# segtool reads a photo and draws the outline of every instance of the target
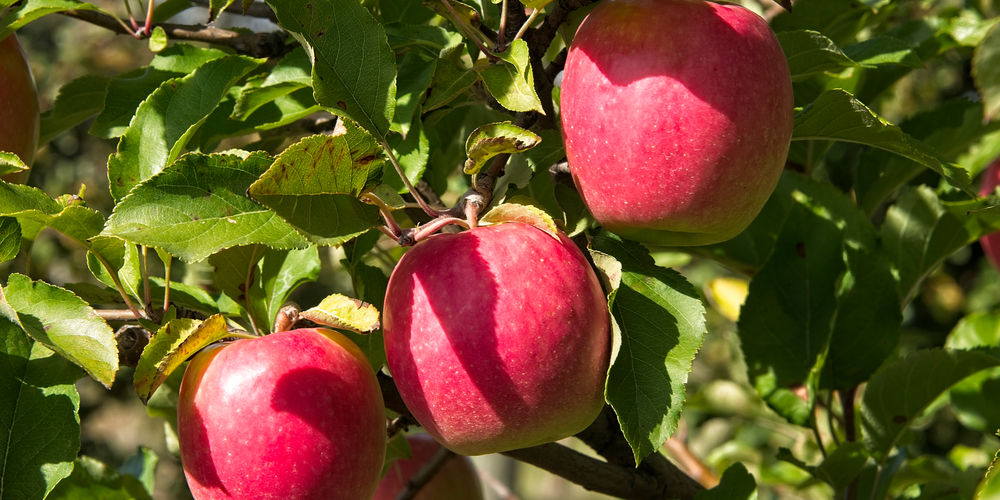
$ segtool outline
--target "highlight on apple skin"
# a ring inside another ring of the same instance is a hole
[[[457,234],[437,234],[417,244],[404,255],[390,277],[383,314],[384,338],[388,365],[404,402],[424,429],[447,448],[461,455],[480,455],[531,446],[564,438],[585,429],[604,407],[604,385],[610,357],[610,322],[607,302],[597,278],[581,251],[561,232],[558,239],[534,226],[513,222],[471,229]]]
[[[560,94],[562,132],[570,169],[587,208],[604,228],[639,242],[671,246],[704,245],[725,241],[740,233],[757,215],[775,187],[785,163],[791,139],[794,108],[789,68],[774,32],[760,16],[740,6],[696,0],[608,0],[598,5],[580,25],[568,52]]]
[[[470,458],[462,455],[454,455],[417,494],[413,500],[483,500],[484,496],[481,483],[475,466]],[[419,433],[406,436],[412,453],[411,460],[394,460],[379,485],[372,500],[394,500],[406,486],[408,480],[420,471],[442,447],[429,434]]]
[[[374,372],[360,349],[340,333],[323,329],[303,329],[271,334],[257,339],[245,339],[207,348],[194,357],[185,371],[178,400],[178,432],[183,470],[195,500],[238,499],[305,500],[309,499],[352,500],[371,498],[380,479],[386,447],[386,425],[383,400]]]
[[[34,79],[23,48],[15,34],[11,34],[0,41],[0,151],[16,154],[26,166],[31,166],[38,146],[40,120],[39,103]],[[30,171],[26,170],[3,176],[2,180],[6,182],[24,184]]]

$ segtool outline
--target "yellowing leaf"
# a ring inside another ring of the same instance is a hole
[[[145,404],[155,391],[170,374],[191,356],[204,347],[220,339],[232,335],[227,331],[225,319],[222,315],[215,315],[204,321],[184,318],[172,320],[154,334],[142,354],[134,372],[134,384],[137,395]]]
[[[373,305],[339,294],[334,294],[327,297],[317,306],[302,312],[301,316],[317,323],[334,328],[347,330],[359,333],[369,333],[380,328],[379,312]]]
[[[731,321],[737,321],[739,317],[741,307],[745,300],[748,293],[749,283],[743,279],[732,277],[721,277],[711,280],[708,284],[709,294],[713,304],[722,315]]]
[[[551,216],[539,207],[535,206],[532,201],[526,198],[516,196],[504,203],[496,206],[480,219],[480,225],[489,225],[512,222],[518,222],[532,225],[558,239],[559,231]]]

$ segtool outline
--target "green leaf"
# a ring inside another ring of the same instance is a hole
[[[155,478],[155,469],[158,462],[159,458],[155,451],[144,446],[140,446],[138,452],[126,459],[118,471],[123,475],[129,475],[139,480],[146,492],[152,494],[154,490]]]
[[[64,478],[70,474],[80,446],[79,396],[74,383],[82,375],[79,368],[26,335],[18,326],[0,316],[0,423],[0,468],[0,497],[30,500],[42,500]]]
[[[324,245],[339,244],[373,227],[381,222],[378,210],[375,206],[362,203],[357,197],[376,186],[385,164],[380,147],[370,135],[353,125],[348,125],[333,136],[324,135],[308,137],[286,149],[275,161],[269,170],[250,186],[249,195],[271,209],[301,231],[314,243]]]
[[[54,500],[151,500],[151,495],[137,478],[130,475],[122,475],[113,468],[91,457],[83,456],[76,460],[71,474],[59,484],[48,498]]]
[[[917,416],[938,397],[961,380],[977,372],[1000,365],[1000,360],[984,352],[970,351],[947,351],[935,349],[917,351],[883,368],[867,384],[861,404],[861,426],[864,432],[865,443],[871,455],[883,463],[898,440]]]
[[[949,393],[950,407],[963,426],[987,434],[995,434],[1000,427],[1000,368],[984,370],[964,379],[950,388]]]
[[[1000,23],[996,23],[975,50],[972,63],[972,74],[983,103],[984,115],[987,120],[991,120],[1000,115]]]
[[[312,78],[316,101],[331,112],[351,118],[381,141],[389,130],[395,106],[396,82],[396,63],[384,30],[364,6],[355,0],[320,0],[309,2],[290,0],[269,0],[268,4],[275,11],[279,24],[285,29],[294,33],[312,55],[313,63]]]
[[[370,333],[381,328],[379,310],[371,304],[339,294],[334,294],[326,297],[316,306],[301,312],[301,316],[314,322],[333,328],[351,331],[357,333]]]
[[[92,135],[103,138],[119,137],[125,133],[140,104],[164,82],[172,78],[182,77],[211,60],[223,57],[227,54],[217,49],[197,48],[188,44],[175,44],[157,54],[147,67],[136,69],[114,78],[108,83],[105,97],[102,98],[103,109],[95,119],[90,131]]]
[[[311,82],[311,61],[303,48],[299,47],[284,57],[271,71],[259,87],[247,88],[241,92],[232,113],[232,119],[243,120],[259,108],[265,104],[300,89],[309,87]]]
[[[17,324],[36,340],[85,369],[96,380],[110,388],[118,368],[118,350],[112,329],[89,305],[69,291],[40,281],[33,282],[26,276],[19,274],[10,274],[6,287],[0,293],[0,313]]]
[[[150,51],[154,53],[157,53],[165,49],[168,45],[169,40],[165,30],[160,26],[155,26],[149,38],[148,46]]]
[[[826,91],[795,115],[793,134],[793,140],[833,140],[858,143],[879,148],[910,159],[946,177],[950,183],[974,196],[968,171],[958,165],[949,163],[937,152],[927,145],[903,132],[900,128],[886,121],[872,112],[865,105],[843,90],[837,89]]]
[[[778,32],[777,38],[787,59],[793,81],[801,81],[812,75],[827,72],[839,72],[849,67],[854,67],[854,62],[841,51],[832,40],[815,31],[805,30]]]
[[[905,304],[913,297],[924,277],[954,252],[979,238],[978,232],[971,232],[966,225],[972,222],[971,217],[960,218],[948,210],[940,201],[932,190],[925,186],[918,186],[903,193],[895,204],[889,207],[881,231],[884,248],[898,268],[900,294]]]
[[[449,54],[461,48],[463,40],[461,35],[436,26],[405,24],[386,24],[385,29],[389,44],[394,52],[399,53],[408,51],[420,53],[434,59],[443,59]],[[383,6],[382,16],[385,21],[385,10]]]
[[[464,170],[466,174],[477,174],[486,163],[495,156],[504,153],[519,153],[531,149],[541,141],[541,137],[531,132],[507,121],[483,125],[475,129],[469,136],[466,142],[466,152],[468,159],[465,163]]]
[[[750,500],[756,498],[755,494],[757,489],[756,481],[743,464],[739,462],[735,462],[727,468],[720,479],[720,483],[716,486],[708,490],[699,491],[696,495],[694,500]]]
[[[472,87],[478,79],[478,75],[475,70],[462,67],[444,59],[438,61],[431,84],[429,94],[423,104],[422,109],[424,113],[443,107]]]
[[[0,39],[6,38],[11,33],[19,29],[30,22],[49,14],[71,10],[93,11],[114,17],[114,14],[92,4],[71,0],[28,0],[8,11],[0,10],[0,14],[5,14],[0,20]]]
[[[396,96],[396,102],[395,113],[392,120],[391,129],[405,136],[409,134],[410,123],[414,121],[414,114],[419,107],[425,93],[431,84],[432,78],[435,72],[437,60],[411,52],[405,54],[400,60],[398,68],[398,80],[400,84]]]
[[[140,299],[144,296],[140,294],[141,276],[139,254],[135,245],[116,237],[98,236],[90,239],[91,246],[87,256],[87,264],[90,271],[99,281],[112,288],[117,288],[116,283],[110,272],[114,272],[122,286],[131,297]],[[106,265],[110,265],[111,271],[107,270]]]
[[[142,245],[161,248],[188,262],[198,261],[222,249],[240,245],[265,244],[274,248],[304,248],[308,242],[275,213],[246,197],[247,188],[275,161],[261,153],[252,153],[244,158],[231,154],[207,154],[190,153],[177,161],[166,170],[137,186],[129,196],[117,205],[107,224],[103,234],[116,236]]]
[[[493,54],[499,57],[502,61],[483,70],[480,75],[487,88],[497,101],[508,110],[518,112],[535,111],[545,114],[538,96],[535,91],[533,74],[530,62],[530,56],[527,43],[519,39],[510,45],[505,52]]]
[[[210,256],[208,262],[214,269],[213,273],[216,287],[245,310],[247,319],[252,321],[262,332],[269,332],[273,323],[268,322],[268,308],[260,280],[260,270],[258,264],[266,253],[267,248],[263,245],[258,244],[228,248]]]
[[[703,304],[693,286],[676,271],[656,266],[646,249],[637,243],[608,235],[595,238],[591,243],[592,251],[608,256],[621,264],[621,286],[615,292],[609,307],[620,330],[620,348],[614,350],[606,387],[606,397],[618,416],[621,428],[633,451],[636,462],[658,449],[676,429],[685,397],[685,385],[694,357],[701,345],[706,329]]]
[[[862,443],[854,442],[847,442],[840,446],[827,456],[820,465],[814,468],[814,475],[825,482],[831,485],[838,494],[846,490],[862,471],[868,460],[868,456]]]
[[[395,460],[409,460],[412,456],[412,451],[406,438],[406,434],[398,433],[387,441],[386,452],[382,473],[383,478]]]
[[[1000,311],[989,311],[970,314],[962,318],[949,334],[944,345],[949,349],[973,349],[979,347],[1000,347]]]
[[[860,66],[865,67],[875,67],[888,64],[896,64],[916,69],[923,67],[923,63],[910,46],[904,41],[888,36],[877,36],[843,48],[844,53]]]
[[[178,157],[193,134],[223,99],[233,84],[261,64],[265,60],[233,55],[211,60],[205,63],[189,75],[165,82],[144,101],[139,106],[134,117],[119,142],[117,152],[109,157],[108,166],[111,191],[116,201],[120,201],[133,187],[162,171]]]
[[[990,499],[1000,497],[1000,451],[998,451],[994,457],[993,461],[990,466],[984,479],[977,488],[974,499]]]
[[[798,398],[789,395],[789,387],[802,384],[808,388],[810,397],[814,396],[815,386],[810,382],[815,369],[823,367],[831,339],[833,322],[837,312],[837,283],[845,268],[842,254],[843,231],[820,210],[814,210],[809,200],[801,199],[789,211],[770,258],[750,283],[749,294],[741,310],[737,329],[747,364],[750,379],[760,394],[779,414],[797,424],[802,424],[809,418],[809,410]]]
[[[285,304],[290,294],[299,286],[305,283],[317,281],[321,268],[318,246],[309,246],[300,250],[268,250],[261,263],[261,286],[264,291],[268,306],[267,316],[269,325],[273,325],[279,309]]]
[[[19,251],[20,246],[21,232],[20,226],[15,218],[9,217],[0,217],[0,263],[14,259]]]
[[[12,173],[21,172],[29,168],[16,154],[7,152],[0,151],[0,176],[5,176]]]
[[[45,144],[63,132],[100,113],[104,107],[105,95],[110,79],[94,75],[87,75],[71,81],[65,85],[61,87],[55,101],[53,108],[45,112],[41,116],[39,144]]]
[[[873,8],[885,2],[885,0],[865,0],[861,1],[843,0],[802,0],[795,2],[793,10],[780,12],[770,23],[775,32],[779,32],[794,30],[811,30],[819,32],[839,44],[855,37],[858,31],[871,22]]]
[[[421,179],[427,168],[428,161],[431,153],[429,140],[425,133],[421,118],[418,116],[413,119],[413,124],[408,127],[408,133],[405,139],[397,134],[393,134],[388,141],[404,173],[410,181],[414,185]],[[385,168],[382,180],[387,187],[392,187],[396,194],[409,192],[394,168]],[[382,198],[383,202],[389,203],[388,199]]]
[[[171,320],[152,335],[137,364],[133,377],[136,393],[140,400],[145,403],[163,382],[179,367],[199,350],[214,342],[230,335],[226,327],[226,319],[221,315],[215,315],[203,321],[184,318]]]

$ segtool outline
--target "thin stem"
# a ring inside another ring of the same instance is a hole
[[[496,49],[498,52],[502,52],[506,49],[505,42],[505,36],[508,4],[508,0],[502,0],[502,5],[500,21],[497,37],[497,42]]]
[[[447,462],[457,455],[447,448],[441,447],[433,456],[417,473],[408,480],[405,487],[395,498],[395,500],[412,500],[419,493],[420,489],[428,483],[440,470]]]
[[[388,157],[402,180],[405,186],[426,214],[433,218],[440,216],[438,211],[433,209],[429,206],[410,181],[406,175],[387,142],[383,139],[381,144]],[[443,0],[447,4],[447,0]]]
[[[108,322],[123,322],[134,321],[136,318],[134,314],[131,310],[115,309],[96,309],[95,312],[101,318]]]
[[[534,8],[532,12],[529,17],[519,30],[512,41],[512,42],[517,40],[521,38],[530,26],[535,20],[539,12],[539,8]]]
[[[466,221],[460,218],[445,216],[440,216],[425,225],[410,229],[404,230],[397,242],[400,246],[411,246],[425,239],[438,231],[445,226],[453,224],[458,225],[466,229],[471,229]]]
[[[152,306],[149,276],[148,267],[148,247],[144,246],[141,246],[142,254],[142,260],[140,269],[144,290],[144,310],[148,316],[152,316],[151,311]]]
[[[478,469],[478,474],[483,483],[485,483],[496,495],[501,500],[521,500],[511,490],[493,475],[482,469]]]
[[[134,318],[138,319],[144,317],[142,313],[133,305],[122,285],[118,276],[117,272],[103,256],[96,252],[92,252],[105,268],[112,279],[119,293],[122,297],[127,307],[132,311]]]
[[[394,219],[392,215],[392,209],[374,194],[369,192],[364,194],[362,198],[378,207],[381,214],[386,223],[387,228],[389,232],[385,233],[386,234],[394,239],[398,239],[402,232],[402,230],[398,224]]]
[[[453,17],[455,24],[466,37],[472,39],[473,41],[478,47],[491,61],[495,61],[499,59],[498,57],[492,54],[490,50],[484,42],[485,38],[480,38],[478,31],[474,29],[463,21],[448,0],[440,0],[441,3],[445,5],[446,8]]]
[[[163,313],[165,316],[169,308],[170,300],[170,285],[171,273],[172,255],[170,255],[164,264],[165,268],[164,300],[163,305]]]
[[[139,26],[135,18],[131,8],[130,1],[126,0],[124,2],[127,14],[133,30],[137,32],[139,31]]]
[[[828,391],[827,414],[827,421],[830,433],[834,442],[837,447],[840,447],[841,443],[834,426],[833,404],[834,396],[834,390]]]
[[[817,420],[814,416],[813,421],[813,425],[809,425],[812,431],[817,442],[817,445],[824,459],[828,456],[824,446],[819,430]]]
[[[145,20],[144,32],[145,36],[149,37],[151,35],[155,3],[153,0],[149,0],[146,19]]]

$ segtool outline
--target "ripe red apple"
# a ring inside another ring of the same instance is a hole
[[[788,154],[793,122],[793,97],[788,65],[774,33],[762,18],[741,6],[697,0],[606,0],[596,7],[579,27],[567,56],[560,96],[562,130],[570,169],[587,207],[602,226],[627,238],[648,243],[674,246],[711,244],[729,239],[741,232],[759,212],[776,185]]]
[[[998,185],[1000,185],[1000,158],[998,158],[985,171],[982,178],[980,192],[980,196],[985,196],[993,193]],[[1000,270],[1000,232],[995,232],[980,238],[980,242],[985,254],[996,268]]]
[[[561,439],[581,431],[594,420],[604,405],[604,384],[609,362],[610,336],[607,303],[598,280],[582,253],[564,234],[557,238],[533,226],[520,223],[505,223],[452,234],[437,234],[419,243],[402,256],[389,281],[383,315],[384,340],[389,368],[404,402],[421,425],[443,445],[461,455],[477,455],[521,448]]]
[[[0,151],[15,153],[26,165],[31,166],[38,144],[40,119],[37,92],[34,80],[24,52],[15,34],[11,34],[0,41]],[[27,178],[28,170],[1,177],[5,181],[15,183],[23,183]]]
[[[357,500],[371,497],[381,476],[386,444],[386,427],[383,400],[375,375],[361,351],[346,337],[330,330],[305,329],[271,334],[257,339],[240,340],[201,351],[190,363],[183,378],[178,400],[178,434],[183,468],[192,494],[197,500],[234,499],[296,499]]]
[[[472,462],[468,457],[456,455],[447,462],[428,483],[421,488],[414,500],[483,500],[484,496],[478,474]],[[388,471],[378,486],[373,500],[393,500],[405,488],[407,481],[421,470],[442,447],[428,434],[413,434],[406,437],[412,452],[411,459],[393,461]]]

